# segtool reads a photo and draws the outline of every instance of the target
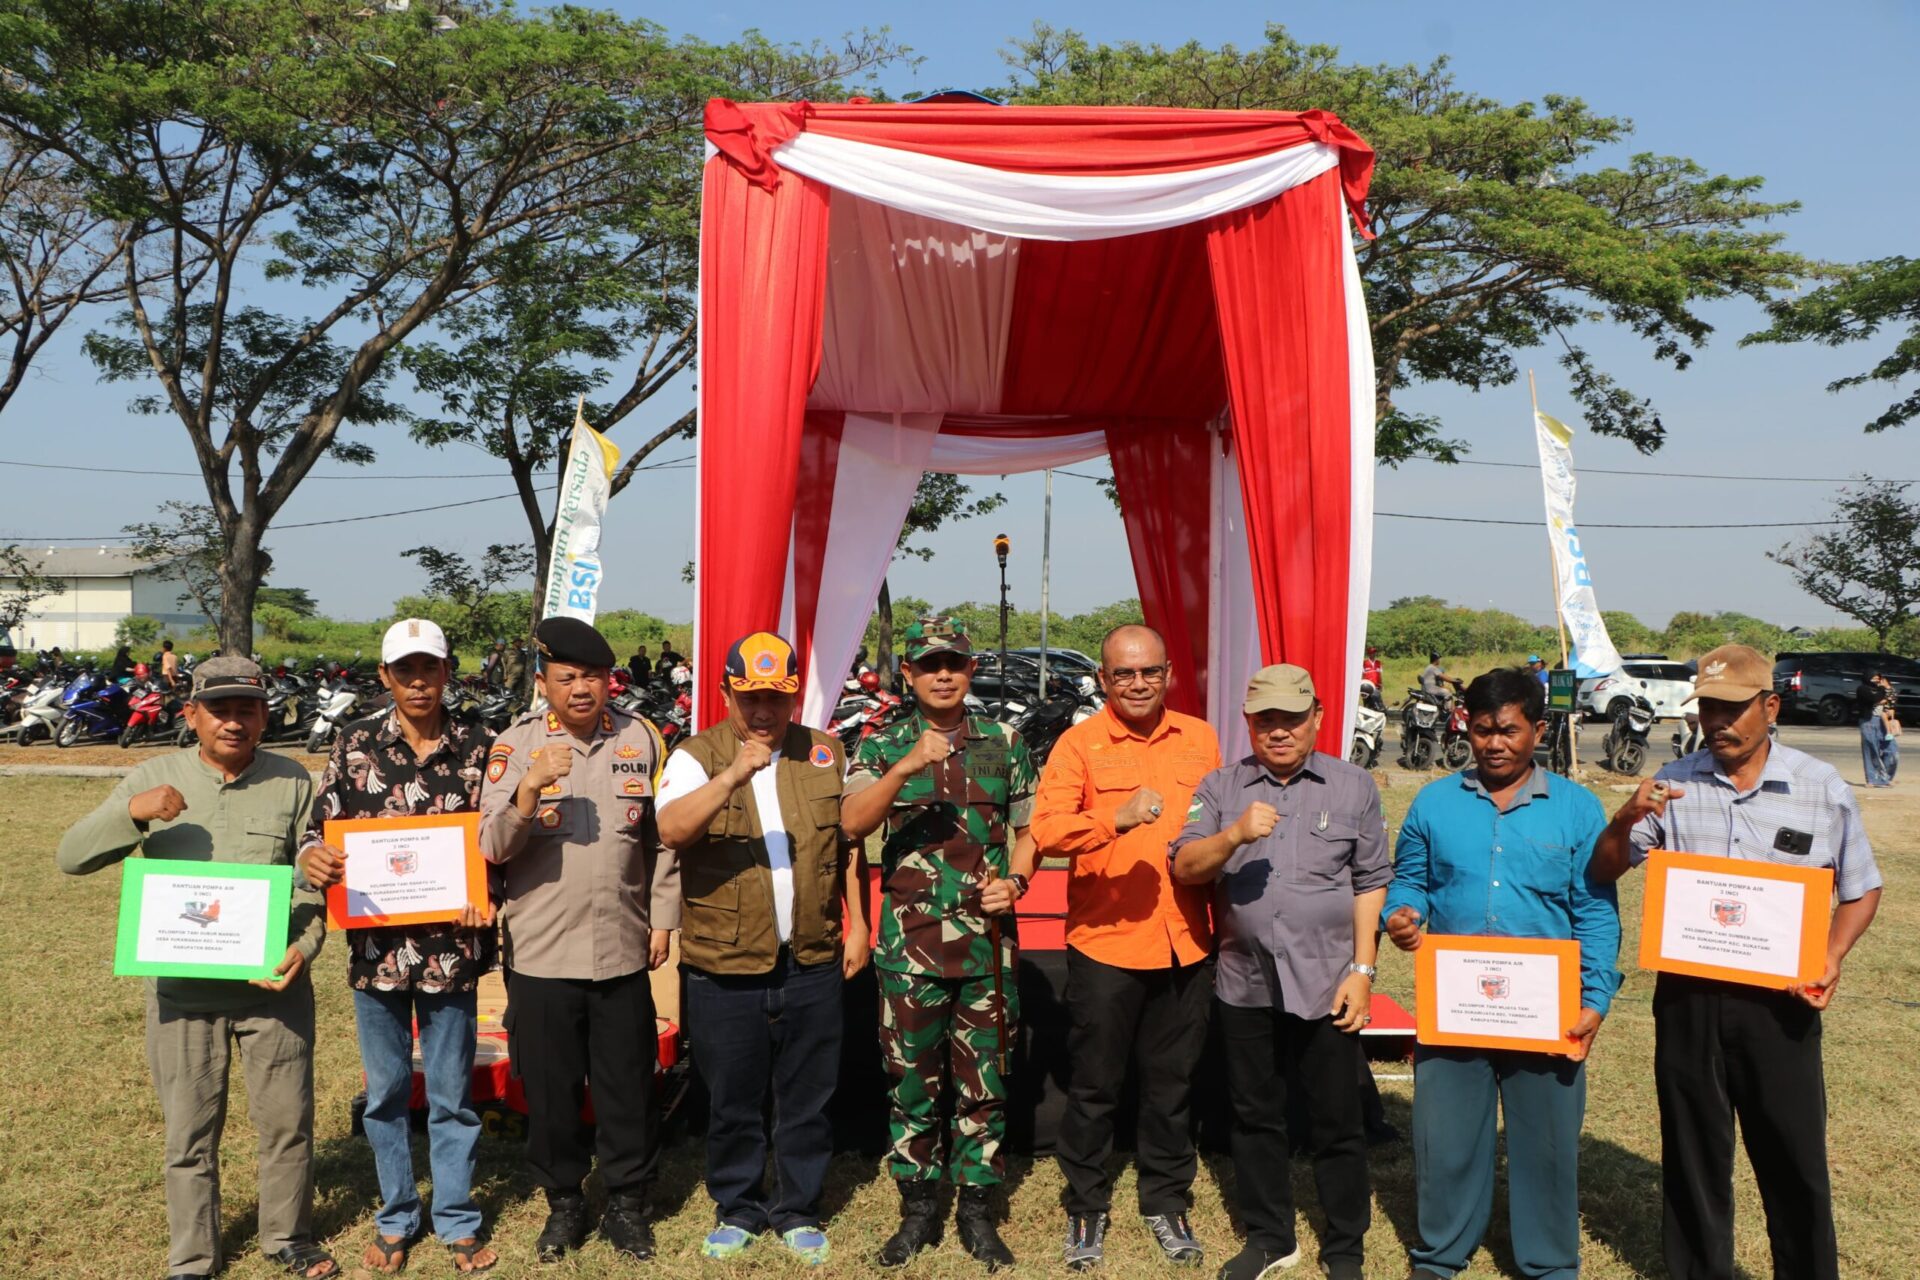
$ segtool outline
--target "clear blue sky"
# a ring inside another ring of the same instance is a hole
[[[1337,44],[1350,61],[1407,63],[1447,54],[1462,86],[1509,102],[1566,92],[1637,123],[1630,149],[1689,155],[1715,171],[1766,176],[1768,196],[1804,203],[1784,224],[1792,249],[1836,261],[1919,252],[1912,211],[1920,202],[1920,130],[1910,92],[1920,33],[1916,9],[1895,0],[1834,6],[1812,22],[1805,7],[1776,4],[1453,5],[1394,2],[1259,5],[1223,0],[1183,6],[1111,0],[1030,6],[995,0],[959,7],[744,0],[672,10],[624,2],[612,6],[717,40],[755,26],[776,40],[802,40],[885,23],[925,61],[884,78],[895,94],[1002,82],[1001,47],[1037,18],[1105,40],[1255,44],[1277,16],[1300,38]],[[1860,472],[1920,480],[1920,427],[1869,437],[1857,427],[1892,396],[1882,387],[1829,396],[1825,383],[1866,366],[1888,343],[1838,349],[1736,348],[1737,337],[1759,325],[1755,308],[1730,304],[1710,314],[1718,333],[1685,374],[1654,363],[1628,335],[1591,333],[1590,346],[1612,372],[1660,405],[1671,443],[1651,461],[1616,442],[1580,437],[1575,458],[1582,466],[1841,477]],[[1658,626],[1674,609],[1739,609],[1790,624],[1832,620],[1762,555],[1793,530],[1688,533],[1591,530],[1611,521],[1742,521],[1820,518],[1835,486],[1803,483],[1753,484],[1587,475],[1578,506],[1602,607],[1632,610]],[[276,585],[309,587],[330,614],[375,617],[420,580],[397,550],[424,542],[470,551],[525,535],[514,503],[504,501],[448,513],[271,534]],[[0,459],[190,472],[190,449],[176,422],[129,415],[126,388],[101,386],[68,332],[0,422]],[[1420,591],[1544,618],[1549,610],[1544,533],[1533,529],[1440,525],[1382,518],[1377,525],[1374,602]],[[692,551],[690,470],[665,470],[639,480],[610,510],[605,608],[634,607],[685,620],[693,604],[678,572]],[[197,479],[37,472],[8,468],[0,537],[112,534],[165,499],[202,497]],[[1015,539],[1015,602],[1037,604],[1041,478],[1027,475],[995,484],[1011,501],[1003,513],[936,535],[936,560],[899,565],[894,590],[943,603],[994,596],[990,536],[1003,528]],[[1054,607],[1068,613],[1135,593],[1120,520],[1088,481],[1056,480]],[[1379,477],[1379,510],[1539,519],[1538,477],[1525,472],[1413,463]],[[1474,395],[1447,388],[1415,388],[1402,398],[1408,409],[1435,413],[1483,459],[1525,461],[1533,457],[1525,385]],[[504,479],[307,484],[280,518],[285,523],[506,493]],[[430,451],[369,436],[382,450],[375,472],[487,472],[484,454]],[[1543,407],[1579,422],[1549,352],[1539,359]]]

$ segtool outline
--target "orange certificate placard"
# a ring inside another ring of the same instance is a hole
[[[1415,955],[1417,1039],[1421,1045],[1503,1049],[1566,1054],[1572,1049],[1566,1033],[1576,1024],[1580,1010],[1580,954],[1578,941],[1461,935],[1427,935]]]
[[[326,842],[346,855],[344,881],[327,889],[328,926],[335,929],[457,920],[466,904],[485,906],[488,901],[487,875],[478,840],[478,813],[330,820],[323,825]]]
[[[1832,868],[1787,866],[1762,861],[1653,850],[1647,860],[1639,962],[1642,968],[1778,989],[1818,980],[1825,971],[1834,877]]]

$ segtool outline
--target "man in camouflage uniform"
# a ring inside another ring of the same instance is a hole
[[[938,1238],[937,1189],[944,1162],[959,1187],[957,1225],[965,1249],[991,1270],[1014,1262],[996,1229],[990,1189],[1005,1177],[1003,1057],[1017,1016],[1013,909],[1033,869],[1033,845],[1027,829],[1037,777],[1025,745],[1012,728],[965,713],[974,667],[971,643],[959,621],[943,617],[916,621],[905,631],[905,669],[918,705],[915,715],[865,740],[850,767],[842,813],[843,831],[858,840],[884,825],[882,926],[874,961],[881,992],[881,1040],[891,1082],[891,1170],[902,1191],[902,1224],[879,1255],[882,1266],[900,1266]],[[950,1075],[955,1093],[951,1134],[939,1131],[941,1082]]]

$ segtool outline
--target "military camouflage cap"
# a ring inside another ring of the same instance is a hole
[[[907,626],[904,639],[904,656],[906,661],[916,662],[935,653],[950,652],[970,656],[974,650],[962,620],[951,616],[933,616],[918,619]]]

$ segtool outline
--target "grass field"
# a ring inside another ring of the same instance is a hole
[[[118,874],[69,880],[53,868],[57,837],[110,789],[109,780],[0,778],[7,841],[0,867],[0,1151],[0,1278],[163,1277],[166,1233],[159,1164],[162,1123],[143,1060],[141,983],[109,975]],[[1890,891],[1879,920],[1848,968],[1825,1029],[1837,1219],[1844,1276],[1904,1278],[1915,1275],[1920,1239],[1912,1189],[1920,1168],[1920,962],[1904,942],[1920,925],[1920,903],[1904,892],[1920,849],[1920,797],[1876,791],[1862,798]],[[1631,972],[1594,1049],[1582,1181],[1585,1275],[1595,1280],[1659,1275],[1658,1137],[1652,1083],[1651,975]],[[494,1275],[567,1277],[761,1275],[803,1270],[769,1247],[726,1269],[696,1256],[710,1217],[696,1144],[669,1150],[658,1189],[660,1258],[644,1268],[620,1263],[599,1241],[562,1267],[535,1266],[530,1247],[544,1214],[520,1171],[517,1147],[484,1141],[478,1195],[505,1261]],[[316,1225],[351,1276],[370,1230],[377,1189],[367,1148],[348,1132],[348,1104],[360,1084],[350,1005],[339,951],[329,948],[318,964]],[[836,1158],[827,1195],[836,1276],[880,1274],[868,1260],[893,1227],[896,1197],[877,1160]],[[1015,1275],[1057,1274],[1060,1178],[1052,1162],[1017,1162],[1006,1235],[1022,1262]],[[1368,1275],[1400,1280],[1415,1225],[1411,1160],[1404,1142],[1374,1152],[1376,1218],[1368,1243]],[[254,1155],[238,1071],[224,1157],[226,1242],[236,1280],[280,1274],[253,1251]],[[1209,1159],[1196,1189],[1195,1227],[1209,1249],[1209,1272],[1239,1247],[1230,1215],[1231,1168]],[[1749,1278],[1771,1275],[1758,1201],[1743,1160],[1738,1177],[1740,1263]],[[1138,1277],[1161,1270],[1136,1219],[1121,1213],[1109,1243],[1107,1274]],[[908,1276],[963,1277],[981,1273],[950,1238],[907,1270]],[[1469,1275],[1512,1276],[1501,1200],[1490,1240]],[[1408,1001],[1412,968],[1391,950],[1383,961],[1382,989]],[[1297,1177],[1308,1260],[1297,1274],[1315,1275],[1312,1180]],[[451,1275],[446,1255],[429,1241],[416,1251],[408,1275]],[[1627,957],[1637,948],[1638,877],[1623,885]],[[1407,1129],[1411,1085],[1383,1084],[1391,1119]],[[1133,1202],[1131,1169],[1122,1172],[1114,1203],[1124,1210]],[[1411,788],[1388,791],[1390,820],[1405,811]]]

